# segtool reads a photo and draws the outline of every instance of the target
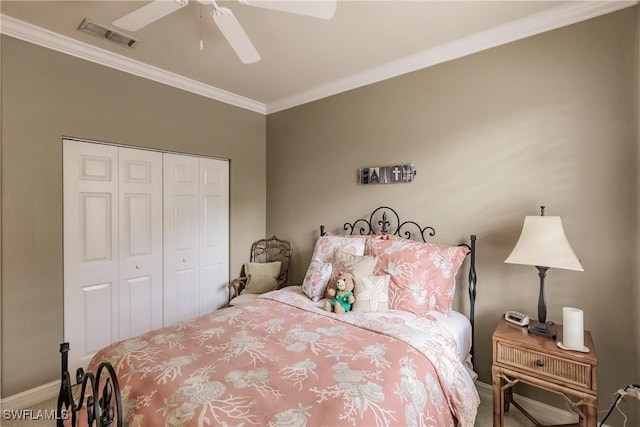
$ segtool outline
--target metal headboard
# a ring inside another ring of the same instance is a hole
[[[389,234],[411,239],[413,235],[410,228],[413,228],[414,233],[418,232],[423,242],[427,242],[425,233],[432,237],[435,235],[435,229],[429,226],[423,227],[413,221],[407,221],[401,222],[399,216],[395,210],[389,207],[382,206],[375,209],[370,215],[368,219],[364,218],[358,219],[352,223],[346,222],[342,228],[350,235],[358,234],[363,235]],[[321,235],[325,235],[324,226],[320,225]],[[356,230],[359,225],[360,229]]]
[[[373,210],[368,218],[361,218],[354,221],[345,223],[343,229],[350,235],[366,235],[385,234],[399,236],[407,239],[411,239],[415,236],[424,242],[427,242],[427,236],[431,237],[435,236],[435,229],[430,226],[423,227],[414,221],[401,221],[397,212],[391,208],[384,205]],[[475,319],[475,305],[476,297],[477,275],[475,266],[476,252],[476,235],[471,234],[469,239],[469,243],[465,243],[458,245],[467,247],[469,251],[468,255],[470,259],[468,278],[468,290],[470,305],[470,311],[469,318],[472,330],[472,343],[470,352],[472,365],[474,361]],[[326,235],[325,225],[320,225],[320,236]]]

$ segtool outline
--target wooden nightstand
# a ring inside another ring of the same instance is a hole
[[[502,427],[504,422],[504,411],[508,411],[510,403],[520,410],[533,422],[540,425],[535,419],[513,400],[511,388],[520,381],[536,387],[562,395],[568,402],[571,409],[579,415],[579,427],[597,427],[597,357],[590,332],[585,330],[584,345],[590,349],[590,353],[585,353],[563,350],[557,347],[557,342],[562,340],[562,325],[552,327],[557,331],[557,341],[527,333],[527,328],[514,325],[505,321],[503,317],[499,322],[493,334],[493,363],[492,367],[493,389],[494,427]]]

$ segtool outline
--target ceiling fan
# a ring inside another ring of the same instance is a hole
[[[260,60],[260,56],[237,19],[229,8],[218,6],[215,0],[196,0],[202,4],[212,4],[214,8],[211,14],[211,18],[216,24],[241,61],[246,64],[253,63]],[[336,9],[336,0],[238,0],[243,4],[324,19],[332,19]],[[155,0],[114,21],[112,25],[131,31],[136,31],[188,5],[189,0]]]

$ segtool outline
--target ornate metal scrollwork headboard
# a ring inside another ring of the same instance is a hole
[[[435,236],[435,229],[430,226],[423,227],[414,221],[401,221],[397,212],[391,208],[384,205],[373,210],[368,218],[362,218],[358,219],[353,222],[346,222],[342,228],[350,235],[367,235],[384,234],[395,235],[407,239],[427,241],[427,236],[431,237]],[[468,278],[468,290],[470,305],[470,313],[469,318],[472,330],[472,344],[470,352],[472,364],[474,360],[475,310],[477,275],[475,266],[476,254],[476,235],[470,235],[469,243],[464,243],[460,245],[468,248],[470,260]],[[324,236],[326,233],[324,225],[320,225],[320,235]]]
[[[401,221],[397,212],[392,208],[385,206],[381,206],[372,211],[368,219],[364,218],[357,219],[352,223],[346,222],[342,228],[350,235],[358,234],[362,235],[385,234],[390,234],[409,239],[413,239],[415,235],[422,239],[423,243],[427,241],[427,235],[431,237],[435,236],[435,229],[430,226],[422,227],[414,221]],[[325,234],[324,226],[321,226],[321,235]]]

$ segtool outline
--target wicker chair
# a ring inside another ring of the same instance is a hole
[[[264,263],[277,261],[281,262],[280,274],[277,278],[277,290],[288,285],[288,274],[292,253],[292,247],[291,242],[277,238],[274,234],[271,238],[258,240],[252,244],[249,262]],[[258,294],[242,294],[242,290],[245,288],[248,279],[243,266],[240,276],[232,280],[229,284],[229,305],[234,305],[240,302],[257,298]]]

